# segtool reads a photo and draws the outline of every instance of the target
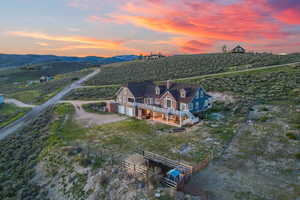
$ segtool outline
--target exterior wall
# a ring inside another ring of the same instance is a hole
[[[128,99],[131,98],[135,99],[134,98],[134,97],[130,91],[129,89],[124,87],[124,89],[123,87],[117,96],[116,100],[118,102],[116,103],[122,104],[124,105],[128,103]]]
[[[189,105],[189,108],[190,112],[195,113],[204,111],[208,109],[209,107],[209,103],[211,103],[211,98],[208,94],[207,96],[206,92],[201,88],[200,87],[198,91],[199,95],[195,95],[195,96],[190,104],[194,105],[191,108]]]
[[[112,102],[108,102],[106,108],[107,106],[107,111],[110,112],[117,113],[118,111],[118,105],[116,103]]]

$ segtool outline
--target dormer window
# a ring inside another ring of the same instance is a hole
[[[180,97],[182,98],[186,98],[186,93],[185,89],[181,89],[180,92]]]
[[[156,95],[160,95],[160,88],[158,87],[156,87],[155,92],[156,90]]]

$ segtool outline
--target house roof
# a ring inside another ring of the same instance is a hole
[[[123,87],[127,87],[136,98],[143,97],[145,98],[150,97],[154,97],[159,98],[166,94],[168,90],[178,102],[187,103],[191,102],[199,88],[201,88],[201,86],[196,84],[173,83],[169,82],[169,88],[167,88],[167,82],[166,82],[162,84],[156,85],[151,81],[146,81],[142,82],[132,82],[125,85]],[[184,98],[181,97],[180,92],[181,89],[184,89],[186,93],[186,97]],[[159,87],[160,91],[160,95],[158,96],[157,96],[155,91],[156,87]]]
[[[232,52],[245,52],[245,49],[239,45],[237,45],[233,50],[232,48]]]
[[[130,82],[123,87],[127,87],[135,97],[143,97],[153,95],[155,94],[155,86],[153,82],[151,81],[145,81],[143,82]]]

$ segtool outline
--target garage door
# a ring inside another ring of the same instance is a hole
[[[134,109],[129,107],[127,109],[127,115],[132,117],[136,116],[134,114]]]
[[[123,114],[125,114],[125,107],[121,105],[118,105],[118,113]]]

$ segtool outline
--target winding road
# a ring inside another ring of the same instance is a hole
[[[68,86],[61,91],[56,95],[43,104],[35,107],[29,112],[21,118],[15,121],[9,125],[1,129],[0,130],[0,140],[3,140],[4,138],[18,130],[28,124],[35,118],[38,116],[49,107],[55,104],[61,100],[64,96],[72,90],[78,88],[84,82],[88,80],[100,72],[100,69],[98,69],[84,77]]]

